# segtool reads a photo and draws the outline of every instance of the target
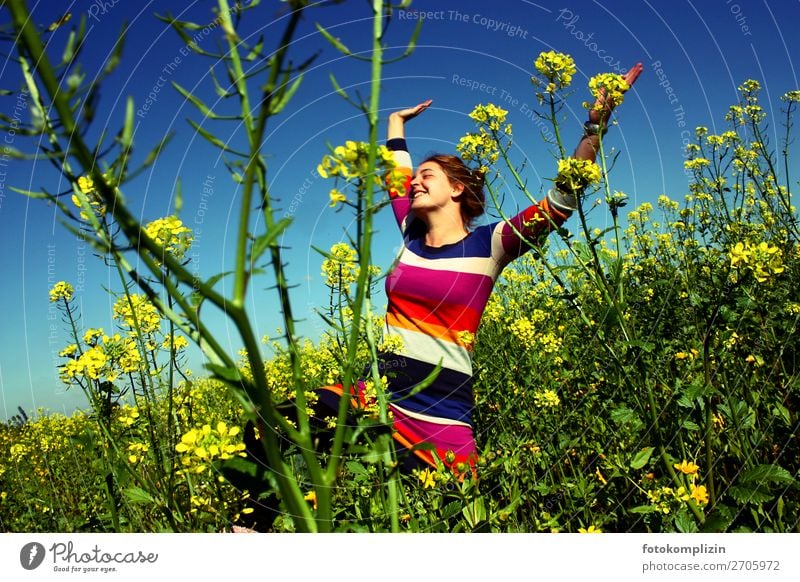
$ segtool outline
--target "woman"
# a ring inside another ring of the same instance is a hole
[[[471,345],[494,283],[505,266],[556,226],[562,224],[578,206],[576,193],[552,189],[545,198],[508,220],[471,229],[472,221],[484,212],[483,173],[470,170],[459,157],[447,155],[429,156],[412,174],[411,159],[405,144],[405,124],[429,108],[431,100],[389,115],[387,145],[394,153],[398,167],[408,175],[406,193],[390,192],[393,210],[405,244],[385,283],[388,301],[385,334],[399,336],[403,347],[396,353],[381,355],[379,368],[388,379],[396,441],[408,450],[424,442],[434,448],[412,449],[418,459],[436,468],[436,456],[446,465],[462,470],[477,457],[471,417],[474,404],[472,390]],[[599,134],[604,131],[614,104],[604,102],[602,96],[590,111],[585,133],[572,156],[594,162],[599,145]],[[623,76],[630,87],[643,69],[639,63]],[[434,373],[436,378],[425,389],[414,391],[416,386]]]

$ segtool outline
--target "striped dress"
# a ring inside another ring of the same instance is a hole
[[[571,211],[568,197],[553,190],[542,201],[527,208],[509,220],[477,227],[457,243],[432,248],[425,244],[424,230],[415,227],[409,199],[405,192],[391,191],[390,196],[395,218],[403,236],[403,247],[386,281],[386,291],[388,302],[384,335],[400,337],[402,347],[395,353],[380,354],[379,369],[388,378],[396,440],[407,447],[423,442],[434,444],[436,455],[448,465],[474,461],[476,450],[472,429],[472,341],[477,333],[481,318],[495,282],[506,265],[530,249],[528,242],[521,240],[519,234],[534,242],[568,217]],[[403,139],[393,139],[386,144],[393,151],[398,168],[408,176],[408,187],[412,174],[411,159]],[[440,365],[441,369],[429,386],[415,392],[414,388]],[[414,451],[424,460],[435,467],[431,451]]]

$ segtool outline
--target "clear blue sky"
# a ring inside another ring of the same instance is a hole
[[[585,113],[580,107],[587,78],[601,71],[620,71],[641,60],[645,72],[616,115],[619,123],[606,140],[622,152],[612,177],[614,189],[626,191],[635,205],[665,194],[680,200],[687,190],[682,148],[697,124],[722,132],[724,114],[737,97],[736,87],[749,77],[761,81],[775,146],[780,128],[779,95],[800,87],[795,59],[800,53],[796,24],[800,18],[800,4],[795,0],[778,2],[730,0],[656,2],[590,1],[552,3],[509,0],[501,2],[416,0],[412,11],[397,15],[386,40],[397,55],[423,12],[427,17],[414,55],[385,69],[381,105],[383,113],[433,98],[433,107],[409,127],[411,149],[416,159],[433,151],[452,151],[460,136],[473,127],[466,115],[478,103],[493,102],[509,110],[519,155],[527,158],[532,189],[554,174],[554,163],[530,114],[536,103],[529,80],[535,57],[545,49],[573,55],[579,68],[565,130],[568,143],[578,139]],[[239,194],[217,152],[195,136],[185,119],[200,117],[167,83],[173,80],[214,100],[208,60],[186,53],[178,36],[152,15],[168,11],[199,23],[212,22],[211,2],[111,2],[35,3],[34,20],[45,27],[69,10],[73,21],[53,34],[51,45],[59,47],[82,13],[89,14],[85,69],[92,76],[107,57],[124,21],[131,23],[121,66],[104,87],[91,136],[106,128],[113,135],[121,125],[125,96],[132,96],[138,110],[135,141],[138,161],[167,131],[177,135],[155,166],[123,189],[131,205],[147,221],[170,213],[175,183],[180,177],[184,194],[183,222],[196,230],[192,267],[204,277],[230,268]],[[113,301],[103,287],[119,288],[113,273],[59,224],[53,208],[9,191],[10,186],[63,192],[68,188],[48,164],[1,161],[0,166],[0,278],[0,419],[15,413],[18,406],[68,412],[84,402],[77,391],[66,393],[57,377],[58,352],[70,340],[48,301],[48,288],[62,278],[77,286],[83,326],[113,328],[109,310]],[[351,216],[328,209],[329,184],[313,173],[329,142],[366,138],[366,123],[331,90],[329,75],[334,72],[341,86],[368,92],[369,65],[348,61],[326,44],[313,25],[318,20],[355,51],[365,49],[371,28],[366,1],[350,0],[341,5],[308,11],[293,49],[295,63],[319,52],[289,108],[270,126],[266,143],[272,190],[294,214],[294,223],[284,238],[296,311],[307,318],[299,330],[313,339],[322,325],[313,310],[327,302],[318,257],[309,245],[326,248],[342,238]],[[285,4],[266,0],[250,16],[245,30],[252,40],[263,33],[266,47],[274,47],[285,20]],[[266,278],[255,284],[251,308],[259,332],[270,335],[278,325],[276,299]],[[375,262],[386,268],[399,241],[386,212],[380,219]],[[0,97],[0,106],[6,115],[31,118],[26,104],[13,96]],[[17,90],[20,78],[15,64],[3,58],[1,88]],[[31,151],[33,142],[5,132],[0,143]],[[219,331],[234,351],[238,345],[233,329],[220,320]],[[213,51],[218,41],[218,30],[198,39],[200,47]],[[242,139],[233,126],[208,126],[224,138]],[[525,202],[519,194],[508,192],[508,209]],[[2,11],[0,23],[10,18]]]

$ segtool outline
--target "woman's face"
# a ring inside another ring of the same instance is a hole
[[[437,162],[429,161],[419,165],[415,176],[411,183],[411,206],[419,215],[419,211],[439,209],[452,204],[460,205],[460,196],[464,189],[462,184],[451,184],[449,179]]]

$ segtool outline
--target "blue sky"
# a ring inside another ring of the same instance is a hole
[[[800,40],[794,29],[800,15],[800,3],[732,0],[655,2],[591,1],[537,2],[506,0],[501,2],[416,0],[410,11],[398,14],[388,31],[389,54],[398,56],[420,17],[425,19],[415,54],[385,68],[381,100],[382,114],[432,98],[434,106],[409,126],[409,144],[416,160],[433,151],[453,151],[460,136],[473,128],[467,115],[477,103],[493,102],[507,109],[515,130],[516,155],[527,160],[531,190],[538,192],[554,174],[555,161],[541,138],[532,111],[537,105],[530,82],[535,57],[543,50],[571,53],[579,67],[562,131],[571,145],[581,133],[586,79],[601,71],[619,72],[641,60],[645,71],[617,114],[618,123],[605,142],[621,152],[612,176],[612,188],[626,192],[634,205],[666,194],[678,200],[688,191],[682,149],[698,124],[721,133],[724,114],[737,97],[736,87],[749,77],[762,82],[762,103],[769,115],[773,147],[780,142],[780,95],[800,86],[794,55],[800,55]],[[137,109],[134,157],[139,161],[167,131],[176,135],[154,167],[123,188],[128,201],[145,222],[171,213],[176,181],[181,180],[184,197],[182,220],[195,231],[192,268],[204,278],[231,267],[239,194],[216,150],[194,135],[186,120],[201,118],[169,85],[172,80],[199,93],[223,112],[229,106],[214,102],[209,60],[188,53],[182,40],[152,14],[169,12],[199,23],[211,23],[213,2],[97,2],[32,3],[35,22],[45,27],[69,10],[73,21],[55,32],[50,45],[58,48],[82,13],[89,16],[84,68],[92,76],[108,56],[124,22],[131,23],[121,66],[103,87],[99,108],[89,135],[97,137],[104,128],[112,134],[121,126],[125,97],[132,96]],[[15,414],[17,406],[67,412],[84,403],[78,391],[65,392],[57,377],[58,351],[70,342],[46,291],[58,280],[70,281],[77,287],[83,326],[113,328],[109,312],[114,300],[104,289],[119,289],[114,273],[59,224],[54,208],[11,192],[10,187],[64,191],[68,188],[48,163],[15,162],[0,157],[0,274],[0,419]],[[328,208],[329,184],[313,172],[328,144],[366,137],[366,122],[332,90],[329,77],[333,72],[342,87],[368,94],[369,65],[346,60],[323,40],[313,24],[319,21],[354,51],[366,49],[371,28],[366,1],[348,0],[342,4],[308,11],[293,47],[295,63],[317,54],[289,108],[269,126],[265,146],[272,192],[295,220],[284,238],[296,312],[305,318],[299,331],[314,339],[322,325],[314,310],[326,305],[326,291],[320,273],[321,258],[310,246],[325,248],[342,239],[352,217]],[[263,34],[266,47],[274,47],[286,17],[284,3],[266,0],[249,15],[242,37],[252,40]],[[258,332],[271,335],[279,325],[276,299],[267,278],[254,284],[250,307]],[[378,220],[376,263],[387,268],[400,240],[386,211]],[[31,119],[26,102],[13,95],[0,98],[0,107],[7,116]],[[18,89],[20,75],[3,48],[2,89]],[[29,152],[36,144],[19,135],[3,132],[1,144]],[[234,329],[218,318],[218,335],[235,351],[239,345]],[[207,126],[224,139],[241,140],[241,132],[231,125]],[[526,203],[518,192],[508,190],[503,208],[508,211]],[[197,38],[202,49],[215,49],[219,30]],[[0,11],[0,23],[8,23],[9,15]],[[200,362],[194,359],[191,366],[200,374]]]

